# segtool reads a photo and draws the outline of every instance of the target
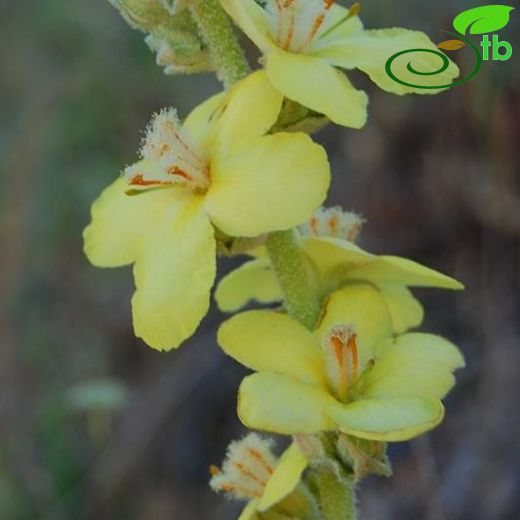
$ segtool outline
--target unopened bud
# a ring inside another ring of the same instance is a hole
[[[200,38],[197,25],[193,19],[190,10],[185,8],[196,0],[109,0],[121,13],[131,26],[148,34],[145,40],[149,47],[156,55],[157,64],[165,69],[165,74],[186,73],[193,73],[209,71],[214,69],[210,59],[209,52]]]
[[[273,440],[263,438],[256,434],[250,434],[240,440],[232,442],[228,448],[227,456],[220,471],[213,468],[210,486],[216,491],[225,493],[239,500],[249,500],[261,497],[268,481],[274,471],[277,461],[272,452]]]
[[[354,242],[360,233],[364,220],[357,214],[350,212],[343,211],[341,207],[336,206],[329,208],[320,207],[307,223],[303,224],[300,228],[303,234],[307,236],[332,237]]]

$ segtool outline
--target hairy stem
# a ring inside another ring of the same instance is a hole
[[[354,479],[347,477],[340,478],[329,469],[324,468],[318,472],[316,481],[318,486],[319,496],[324,520],[357,520],[357,512],[355,500],[355,488]]]
[[[267,248],[284,296],[285,304],[289,314],[308,328],[313,329],[319,317],[320,307],[306,258],[301,249],[298,236],[296,230],[289,230],[271,233],[267,240]]]
[[[189,5],[193,17],[197,24],[202,37],[208,47],[212,61],[217,70],[217,75],[227,88],[250,73],[250,68],[228,17],[218,0],[192,0]]]

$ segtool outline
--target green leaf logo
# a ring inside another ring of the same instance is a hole
[[[453,24],[455,29],[461,34],[466,35],[469,28],[469,34],[485,34],[494,32],[500,30],[508,24],[510,17],[510,12],[515,8],[507,5],[488,5],[467,10],[458,15],[454,20]]]

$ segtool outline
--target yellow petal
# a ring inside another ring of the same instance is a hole
[[[392,93],[401,95],[409,93],[426,94],[436,94],[440,89],[419,89],[402,85],[391,78],[386,71],[385,66],[388,59],[398,52],[413,49],[428,49],[442,54],[433,42],[422,32],[396,28],[377,30],[365,30],[353,36],[338,39],[334,42],[330,37],[329,46],[315,53],[328,60],[331,64],[348,69],[357,68],[367,73],[374,82],[381,88]],[[407,69],[409,63],[416,70],[422,73],[427,73],[439,70],[443,59],[428,52],[406,53],[395,60],[392,66],[392,71],[400,80],[413,84],[425,86],[445,85],[451,83],[459,74],[459,70],[456,64],[450,61],[447,70],[441,73],[432,75],[424,75],[414,74]]]
[[[366,252],[354,244],[343,240],[330,237],[304,237],[302,240],[303,247],[306,254],[322,276],[324,278],[331,276],[337,277],[338,274],[344,273],[350,268],[354,266],[363,266],[377,257],[367,252]]]
[[[312,433],[333,429],[333,424],[325,412],[336,402],[332,397],[319,387],[299,382],[286,376],[270,373],[259,373],[246,377],[240,386],[238,400],[238,413],[243,424],[251,428],[283,434]]]
[[[279,49],[273,49],[266,55],[266,71],[274,87],[287,97],[317,112],[324,114],[332,121],[340,125],[360,129],[366,124],[368,98],[364,92],[356,90],[348,80],[344,74],[337,70],[322,59],[307,55],[289,53]]]
[[[215,293],[215,298],[218,305],[219,309],[225,312],[234,312],[244,306],[251,300],[255,300],[261,303],[268,303],[281,300],[283,299],[280,288],[275,275],[271,267],[271,262],[267,259],[258,259],[247,262],[227,275],[221,280]]]
[[[378,349],[376,363],[367,374],[363,386],[363,395],[368,398],[377,399],[418,397],[428,399],[442,399],[453,386],[455,382],[452,372],[456,369],[464,366],[464,360],[460,352],[453,344],[441,337],[430,334],[418,333],[409,333],[387,342]]]
[[[258,513],[257,515],[258,507],[258,503],[259,501],[255,499],[256,500],[251,500],[244,509],[238,519],[239,520],[258,520],[259,518]]]
[[[180,195],[175,205],[168,210],[147,241],[135,264],[134,273],[137,290],[132,301],[135,334],[152,347],[161,350],[169,350],[176,347],[193,333],[208,310],[210,290],[215,277],[215,241],[212,227],[203,210],[202,198],[186,192]]]
[[[413,295],[410,290],[405,287],[392,285],[381,285],[379,288],[388,306],[392,319],[394,332],[399,334],[404,332],[411,328],[417,327],[422,323],[424,316],[424,309],[417,299]]]
[[[368,360],[372,358],[377,345],[392,335],[392,323],[390,314],[384,298],[378,290],[368,285],[350,285],[333,293],[326,304],[324,313],[317,330],[320,340],[324,341],[331,329],[337,325],[350,325],[357,334],[357,343],[359,362],[359,366],[362,371]]]
[[[274,44],[269,34],[268,19],[264,10],[253,0],[220,0],[220,3],[240,28],[260,49],[265,50],[271,48]]]
[[[319,384],[324,384],[323,363],[320,351],[316,345],[313,334],[300,324],[285,315],[269,311],[250,311],[236,315],[222,324],[218,333],[218,342],[226,353],[244,365],[254,370],[285,374],[301,381]]]
[[[412,398],[407,399],[364,400],[358,401],[344,405],[339,403],[329,409],[329,415],[341,431],[350,435],[367,439],[381,441],[405,441],[417,436],[433,428],[441,422],[444,416],[444,408],[439,401]]]
[[[235,149],[267,133],[278,119],[283,99],[282,95],[274,89],[264,71],[260,70],[251,74],[233,86],[228,93],[223,103],[215,115],[216,149],[214,153],[225,157],[229,154],[231,149]]]
[[[344,282],[350,280],[367,281],[379,285],[393,285],[435,287],[450,289],[462,289],[463,285],[452,278],[408,259],[392,256],[376,256],[364,251],[350,242],[338,239],[326,237],[307,237],[302,240],[307,255],[322,276],[322,278],[333,277]]]
[[[258,504],[258,510],[262,512],[267,510],[282,500],[294,490],[300,481],[302,473],[306,469],[308,462],[306,458],[296,444],[291,444],[284,453],[281,458],[266,486],[263,495]]]
[[[454,279],[448,276],[408,259],[392,256],[381,256],[364,266],[357,266],[349,270],[349,278],[356,279],[358,278],[376,283],[382,283],[412,286],[435,287],[450,289],[462,289],[463,285]]]
[[[196,107],[187,117],[183,124],[183,129],[190,137],[200,151],[208,153],[214,134],[214,129],[213,118],[221,105],[225,97],[225,93],[220,93],[211,97]]]
[[[206,207],[213,223],[224,232],[232,236],[255,236],[268,232],[290,228],[303,222],[319,207],[324,200],[330,183],[330,171],[326,153],[322,147],[314,143],[307,135],[298,133],[279,133],[259,138],[240,150],[219,162],[212,170],[212,182],[206,198],[207,202]]]
[[[169,189],[158,190],[135,196],[130,196],[125,193],[129,188],[125,178],[121,177],[105,189],[92,206],[92,221],[83,233],[85,253],[91,263],[99,267],[117,267],[134,263],[143,241],[175,199],[173,192]]]

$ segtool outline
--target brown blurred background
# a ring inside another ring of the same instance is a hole
[[[183,114],[220,87],[211,76],[166,77],[156,65],[139,32],[131,30],[106,0],[0,0],[0,246],[0,520],[206,520],[235,519],[239,506],[212,494],[207,486],[209,464],[221,462],[227,443],[244,432],[235,414],[235,390],[245,370],[219,352],[215,342],[216,326],[224,316],[213,310],[194,337],[177,352],[159,355],[133,337],[129,305],[132,288],[131,269],[100,270],[90,267],[82,253],[81,231],[89,220],[89,206],[101,189],[135,158],[142,131],[152,111],[173,104]],[[370,478],[361,487],[362,520],[511,520],[520,518],[519,430],[520,246],[520,123],[519,12],[513,12],[511,24],[499,34],[514,45],[513,59],[504,63],[489,62],[472,82],[438,96],[398,98],[377,90],[361,74],[351,73],[351,80],[371,93],[370,122],[361,132],[331,126],[316,137],[329,150],[335,174],[330,201],[363,214],[368,219],[360,244],[373,251],[404,255],[456,276],[468,286],[464,293],[418,290],[429,312],[424,329],[448,336],[462,347],[468,363],[447,403],[447,419],[435,432],[415,442],[391,446],[395,475],[392,479]],[[429,2],[364,0],[363,17],[369,27],[401,26],[422,29],[441,42],[455,14],[482,3],[470,0]],[[221,272],[231,269],[233,262],[223,261]]]

